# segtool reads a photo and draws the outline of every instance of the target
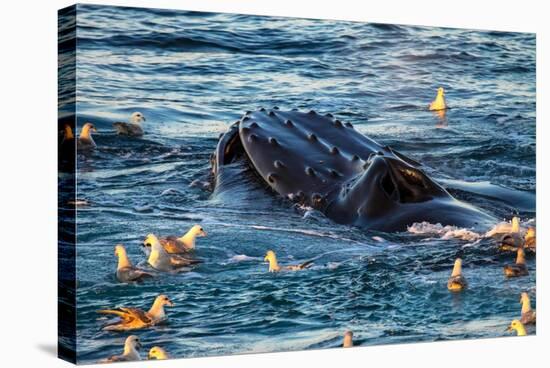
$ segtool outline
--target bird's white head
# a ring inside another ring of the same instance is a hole
[[[64,135],[65,139],[73,139],[74,137],[73,131],[70,125],[69,124],[65,124],[64,127]]]
[[[527,334],[524,326],[519,320],[515,319],[516,320],[513,320],[509,326],[508,325],[507,331],[516,331],[518,336],[524,336]]]
[[[462,259],[460,258],[456,258],[451,276],[451,277],[460,276],[462,273]]]
[[[525,309],[530,309],[530,299],[527,292],[522,292],[520,298],[520,304],[523,304],[521,305],[527,308]]]
[[[353,332],[349,330],[345,332],[344,337],[343,347],[347,348],[348,347],[352,347],[353,345]]]
[[[207,236],[207,233],[201,225],[196,224],[191,228],[191,232],[196,236],[204,237]]]
[[[130,119],[130,123],[135,124],[139,124],[146,120],[144,116],[141,112],[135,112],[131,114]]]
[[[85,138],[89,139],[91,136],[91,132],[97,132],[97,130],[95,126],[92,123],[86,122],[81,129],[80,138]]]
[[[174,305],[174,304],[166,295],[162,294],[158,296],[157,296],[155,300],[155,304],[157,304],[160,306],[166,306],[173,307]]]
[[[148,354],[148,359],[153,360],[153,359],[160,360],[168,359],[168,355],[165,350],[160,347],[156,346],[155,346],[151,348]]]
[[[276,255],[274,251],[270,250],[268,250],[264,258],[264,262],[276,262]]]
[[[157,249],[161,248],[161,244],[160,244],[159,240],[156,235],[152,234],[148,234],[143,243],[145,247],[151,247],[151,249]]]
[[[126,251],[125,247],[121,244],[117,244],[115,247],[115,256],[122,257],[120,256],[125,256],[127,254]]]
[[[141,342],[138,336],[134,335],[129,335],[125,341],[125,352],[128,350],[134,350],[139,352],[139,351],[142,347]]]

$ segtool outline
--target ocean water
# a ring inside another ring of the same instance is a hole
[[[518,214],[524,226],[535,224],[535,122],[535,35],[528,34],[302,19],[79,5],[77,19],[77,126],[89,120],[98,127],[95,152],[77,156],[77,197],[89,203],[77,209],[77,337],[79,362],[90,363],[120,352],[127,333],[103,332],[100,327],[107,321],[95,312],[102,307],[133,306],[148,309],[156,295],[163,292],[175,302],[167,324],[138,332],[147,351],[153,345],[163,346],[174,358],[340,347],[344,330],[353,330],[356,346],[508,336],[505,327],[520,314],[519,293],[528,290],[535,308],[535,257],[528,257],[529,276],[506,281],[501,267],[515,259],[513,254],[498,253],[496,240],[464,229],[442,229],[435,224],[416,225],[403,233],[377,233],[335,224],[321,214],[295,206],[265,190],[265,186],[236,170],[234,179],[238,182],[228,194],[212,195],[209,159],[221,134],[246,111],[277,106],[281,109],[315,110],[354,124],[357,130],[425,164],[426,170],[455,196],[477,206],[505,221]],[[140,285],[123,285],[115,281],[114,244],[123,243],[135,265],[146,261],[140,247],[146,234],[181,235],[197,222],[209,233],[197,242],[197,256],[205,262],[190,272],[159,277]],[[269,248],[275,250],[282,264],[314,259],[314,267],[301,273],[269,274],[262,257]],[[115,136],[111,123],[126,120],[134,110],[144,113],[146,135],[140,139]],[[462,257],[470,287],[459,295],[448,292],[445,285],[456,256]],[[445,88],[449,109],[443,115],[426,110],[439,85]]]

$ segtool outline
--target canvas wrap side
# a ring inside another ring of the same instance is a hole
[[[58,354],[59,358],[76,364],[76,228],[76,209],[75,205],[76,189],[76,173],[75,169],[76,147],[76,140],[72,138],[72,142],[64,142],[65,149],[58,151]],[[57,147],[61,147],[64,139],[63,132],[67,124],[75,133],[76,103],[76,19],[77,7],[74,5],[58,11],[58,122],[57,126],[59,143]]]

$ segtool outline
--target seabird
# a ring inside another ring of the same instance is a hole
[[[343,342],[343,347],[346,348],[353,347],[353,332],[348,330],[348,331],[345,332]]]
[[[120,135],[134,136],[139,137],[143,135],[144,133],[141,123],[146,120],[142,113],[138,112],[134,112],[130,117],[129,122],[116,122],[112,124],[115,129],[117,134]]]
[[[180,237],[173,236],[169,236],[165,238],[160,238],[159,240],[162,246],[163,246],[167,253],[173,254],[177,254],[186,253],[195,249],[196,245],[196,237],[203,237],[207,236],[207,232],[199,225],[194,225],[186,234]],[[144,245],[146,254],[150,254],[150,248]]]
[[[522,291],[520,299],[520,304],[522,305],[521,312],[521,318],[520,320],[523,325],[530,324],[536,324],[536,311],[532,309],[531,308],[530,299],[527,293]]]
[[[69,124],[65,124],[64,126],[64,130],[63,131],[64,135],[62,143],[66,141],[73,140],[74,140],[74,135],[71,127]]]
[[[534,251],[536,251],[536,232],[534,227],[529,227],[526,234],[524,239],[525,241],[525,248]]]
[[[123,355],[115,355],[101,361],[101,363],[114,362],[137,361],[141,360],[139,352],[142,347],[139,337],[131,335],[126,338],[124,346]]]
[[[268,250],[264,258],[264,262],[269,262],[269,272],[292,271],[297,271],[301,270],[306,269],[312,265],[314,261],[310,260],[305,262],[297,265],[293,265],[281,266],[278,263],[276,255],[274,251]]]
[[[148,258],[148,263],[154,268],[160,271],[167,272],[171,272],[181,270],[185,267],[189,267],[202,261],[186,258],[180,255],[168,254],[164,248],[160,243],[159,239],[153,234],[149,234],[144,241],[144,247],[150,247],[151,251]]]
[[[452,273],[449,279],[447,284],[448,290],[453,291],[461,291],[467,287],[467,283],[465,279],[462,274],[462,262],[461,258],[457,258],[455,261]]]
[[[150,350],[148,354],[148,359],[150,360],[154,360],[154,359],[158,360],[162,360],[169,359],[171,358],[167,352],[162,348],[157,346],[153,346]]]
[[[528,270],[526,264],[524,250],[522,246],[517,249],[517,255],[515,264],[504,265],[504,273],[506,277],[516,277],[528,275]]]
[[[520,321],[516,319],[517,320],[513,320],[507,329],[507,331],[511,331],[510,332],[515,330],[517,332],[517,336],[525,336],[528,334],[527,333],[524,326]]]
[[[65,123],[63,131],[63,137],[61,141],[62,150],[69,149],[74,152],[74,136],[73,131],[70,125]]]
[[[80,199],[76,198],[78,199],[70,200],[66,203],[70,206],[78,207],[82,207],[90,205],[90,203],[88,200],[84,199]]]
[[[66,160],[67,162],[71,161],[74,162],[74,158],[76,149],[74,136],[72,128],[69,124],[65,124],[63,130],[63,135],[60,142],[58,149],[58,153],[60,158]]]
[[[435,99],[431,102],[429,106],[429,110],[435,111],[438,110],[444,110],[447,108],[444,96],[445,96],[444,88],[440,87],[439,87],[437,91],[437,94]]]
[[[108,324],[102,329],[106,331],[123,331],[140,329],[152,326],[162,322],[167,319],[164,308],[164,306],[174,307],[174,305],[167,296],[160,294],[162,295],[157,296],[150,310],[146,312],[140,309],[123,307],[110,310],[99,310],[98,313],[103,314],[112,314],[121,318],[119,320]]]
[[[96,148],[96,144],[92,137],[92,132],[97,132],[97,130],[92,123],[86,122],[81,130],[77,145],[78,151],[87,151],[92,150]]]
[[[520,233],[520,226],[518,217],[513,217],[511,223],[511,228],[510,232],[504,235],[501,239],[499,250],[504,251],[516,251],[519,247],[523,246],[523,240]]]
[[[139,282],[146,278],[153,277],[153,275],[143,270],[134,267],[128,257],[125,247],[121,244],[117,244],[115,247],[115,254],[118,258],[118,263],[117,267],[116,276],[118,281],[124,283],[135,282]]]

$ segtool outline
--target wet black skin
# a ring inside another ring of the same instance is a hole
[[[282,111],[275,109],[247,113],[221,136],[215,153],[212,158],[212,170],[217,180],[223,166],[240,159],[248,160],[251,166],[275,192],[293,201],[315,208],[337,223],[348,224],[379,231],[404,231],[408,225],[422,221],[482,229],[495,222],[493,217],[470,205],[454,198],[441,186],[426,175],[422,169],[422,165],[387,146],[383,146],[355,130],[352,125],[336,119],[331,114],[321,115],[314,112]],[[216,180],[216,186],[223,184]]]

